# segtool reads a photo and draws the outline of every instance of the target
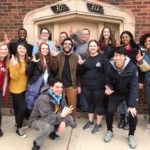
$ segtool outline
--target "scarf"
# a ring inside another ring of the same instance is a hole
[[[62,93],[58,96],[57,97],[51,89],[49,89],[48,92],[50,95],[51,97],[52,95],[52,99],[55,103],[56,104],[60,104],[62,97]]]

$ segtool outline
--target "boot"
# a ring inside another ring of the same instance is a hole
[[[129,118],[127,116],[125,119],[124,130],[129,130]]]
[[[36,143],[36,141],[34,141],[33,144],[32,150],[40,150],[40,145],[39,147]]]
[[[123,114],[121,114],[119,123],[118,124],[118,128],[122,129],[123,127],[124,129],[125,121],[125,115]]]

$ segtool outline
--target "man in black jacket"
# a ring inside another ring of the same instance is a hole
[[[27,42],[26,37],[27,39],[27,33],[26,29],[22,28],[21,27],[18,31],[18,40],[14,42],[9,43],[9,50],[11,55],[14,54],[12,55],[16,55],[16,54],[18,43],[24,43],[26,45],[27,51],[28,56],[31,57],[32,56],[32,52],[33,46]]]
[[[116,110],[119,104],[125,99],[128,107],[129,117],[129,136],[128,140],[130,148],[136,148],[136,144],[134,136],[134,133],[136,129],[137,120],[136,111],[136,107],[135,109],[138,99],[138,72],[137,67],[129,60],[131,59],[126,56],[126,51],[123,47],[119,47],[114,51],[114,56],[112,60],[110,60],[110,65],[108,66],[108,70],[105,93],[110,96],[108,104],[108,111],[106,115],[107,131],[105,135],[104,140],[105,142],[109,142],[112,139],[113,135],[112,125],[113,123],[113,117]]]

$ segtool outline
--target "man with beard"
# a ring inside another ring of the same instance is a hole
[[[55,75],[55,78],[61,80],[63,84],[64,88],[64,93],[67,99],[67,100],[69,106],[73,105],[74,109],[72,115],[74,118],[75,120],[76,104],[77,98],[78,80],[79,82],[78,77],[77,69],[78,63],[78,57],[73,51],[73,42],[71,38],[66,38],[62,43],[62,51],[58,53],[58,52],[52,54],[51,61],[51,68]]]
[[[20,28],[18,31],[18,40],[14,42],[11,42],[10,44],[9,41],[6,33],[5,35],[5,39],[4,40],[8,42],[6,43],[9,43],[9,46],[9,50],[11,55],[14,54],[12,55],[16,55],[16,51],[17,49],[18,43],[24,43],[26,45],[27,51],[28,56],[31,57],[32,56],[32,52],[33,46],[27,42],[26,37],[27,39],[27,32],[24,28]]]

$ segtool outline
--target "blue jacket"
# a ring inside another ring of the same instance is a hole
[[[146,52],[143,58],[150,66],[150,54],[149,54]],[[148,72],[145,72],[145,78],[146,80],[150,80],[150,71],[146,71]]]

